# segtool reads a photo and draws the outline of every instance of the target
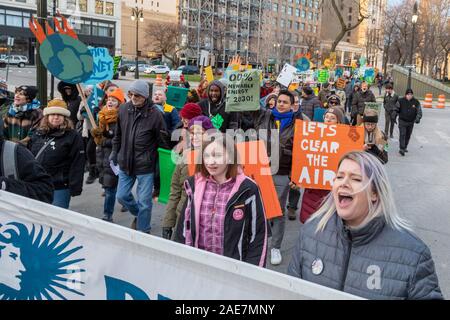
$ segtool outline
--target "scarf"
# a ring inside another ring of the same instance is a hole
[[[110,110],[106,107],[104,107],[99,113],[99,126],[102,130],[109,130],[109,124],[118,122],[117,121],[118,115],[118,109],[114,109]]]
[[[21,112],[25,112],[37,109],[41,108],[40,107],[40,101],[36,99],[35,98],[32,102],[25,105],[19,106],[14,105],[14,103],[10,105],[8,113],[9,116],[15,117],[17,113]]]
[[[272,108],[272,113],[277,123],[278,121],[279,125],[278,128],[279,126],[280,131],[282,131],[292,123],[294,118],[294,113],[291,111],[284,113],[280,113],[275,107],[273,110]]]

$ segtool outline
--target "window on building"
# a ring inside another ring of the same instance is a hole
[[[74,0],[68,0],[66,1],[67,3],[67,10],[76,11],[76,2],[78,1]]]
[[[106,2],[105,12],[107,14],[105,15],[114,16],[114,3],[112,2]]]
[[[301,12],[301,18],[304,18],[302,19],[306,18],[306,12],[307,11],[303,10]]]
[[[95,13],[98,14],[104,14],[104,2],[101,0],[96,0],[95,5]]]
[[[284,28],[285,26],[285,20],[283,19],[281,19],[280,23],[280,27]]]
[[[293,8],[292,7],[288,7],[288,15],[293,15]]]
[[[300,9],[297,8],[296,11],[296,15],[295,13],[296,17],[298,17],[300,16]]]
[[[92,35],[97,36],[108,37],[112,37],[114,34],[114,25],[108,23],[93,21],[92,24]]]
[[[5,23],[5,10],[0,9],[0,25],[4,25]]]
[[[87,12],[88,2],[88,0],[79,0],[79,10],[82,12]]]
[[[6,10],[6,25],[9,26],[18,27],[22,27],[22,12],[18,11]]]
[[[273,3],[272,8],[272,9],[274,12],[278,12],[278,4],[277,3]]]

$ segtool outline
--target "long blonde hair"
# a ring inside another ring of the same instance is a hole
[[[412,227],[410,222],[401,217],[398,212],[394,201],[392,189],[385,169],[381,162],[374,156],[366,152],[358,152],[349,152],[342,157],[339,163],[339,168],[344,160],[351,160],[356,162],[360,166],[365,184],[362,190],[356,192],[366,191],[369,207],[369,211],[361,226],[364,226],[377,217],[383,217],[388,225],[394,229],[401,231],[406,230],[412,232]],[[324,230],[328,222],[336,212],[336,206],[332,192],[330,192],[319,209],[309,221],[316,219],[320,219],[317,227],[316,232],[320,232]],[[376,193],[378,200],[374,203],[370,200],[372,192]]]

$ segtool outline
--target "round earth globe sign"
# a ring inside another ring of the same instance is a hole
[[[91,77],[93,70],[93,58],[91,53],[87,46],[84,43],[65,34],[56,34],[49,35],[41,45],[39,49],[41,60],[44,65],[52,75],[61,80],[73,84],[83,83]]]
[[[299,59],[298,58],[296,65],[297,69],[301,72],[304,72],[309,70],[311,66],[311,64],[309,60],[307,58],[303,57]]]

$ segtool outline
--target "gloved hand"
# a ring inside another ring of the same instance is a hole
[[[117,165],[118,161],[118,156],[116,151],[112,151],[109,157],[109,161],[112,161],[114,165]]]
[[[421,119],[416,119],[415,123],[418,124],[420,124]]]
[[[164,239],[171,240],[173,232],[172,228],[168,227],[163,227],[162,230],[162,236]]]

